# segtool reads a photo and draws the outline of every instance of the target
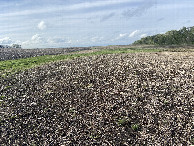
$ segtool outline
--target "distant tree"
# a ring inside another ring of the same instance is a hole
[[[13,48],[21,48],[21,45],[17,44],[13,44],[12,47]]]
[[[164,34],[159,34],[152,36],[148,36],[134,42],[133,44],[141,44],[158,45],[173,45],[190,44],[194,44],[194,26],[192,27],[184,27],[181,29],[177,31],[178,30],[173,30],[169,31]]]

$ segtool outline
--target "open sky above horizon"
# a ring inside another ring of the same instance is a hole
[[[0,45],[10,45],[16,43],[21,44],[23,48],[36,48],[59,47],[91,46],[120,45],[125,45],[130,44],[143,37],[160,33],[175,29],[180,29],[184,26],[189,27],[194,26],[194,0],[186,0],[182,1],[178,0],[170,0],[166,1],[162,0],[0,0]]]

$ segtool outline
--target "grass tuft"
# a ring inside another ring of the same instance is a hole
[[[140,125],[138,124],[134,124],[130,127],[135,131],[138,131],[140,129]]]

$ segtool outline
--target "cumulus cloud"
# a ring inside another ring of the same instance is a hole
[[[158,34],[165,34],[166,32],[164,30],[163,32],[159,32]]]
[[[133,31],[133,32],[129,34],[129,37],[134,37],[141,31],[138,30],[137,30]]]
[[[119,40],[124,38],[127,37],[128,33],[124,33],[122,34],[118,34],[120,35],[116,37],[113,41],[115,40]]]
[[[9,37],[3,37],[5,38],[1,38],[0,41],[0,45],[5,45],[12,46],[13,44],[17,44],[21,45],[23,43],[19,40],[13,40]]]
[[[41,36],[40,34],[36,34],[32,36],[31,39],[26,41],[22,42],[22,46],[24,46],[26,48],[37,48],[45,45],[47,41],[45,41],[47,40],[42,37]]]
[[[38,48],[53,47],[66,47],[73,43],[73,42],[70,38],[56,37],[44,37],[44,36],[40,34],[36,34],[32,36],[31,39],[28,40],[23,42],[22,45],[25,48]]]
[[[37,25],[38,29],[43,30],[46,28],[46,25],[44,21],[42,21]]]
[[[40,35],[38,34],[34,34],[36,35],[32,36],[31,40],[34,41],[41,41],[42,39]]]
[[[123,38],[123,37],[127,36],[127,33],[123,34],[121,34],[120,33],[119,38]]]
[[[140,37],[143,38],[147,36],[147,34],[141,34]]]
[[[141,36],[139,37],[144,37],[148,35],[146,34],[141,34],[140,36],[140,32],[142,31],[138,30],[136,30],[130,33],[123,33],[119,34],[116,38],[112,39],[112,41],[119,41],[117,40],[122,41],[124,41],[129,39],[130,38],[137,37]]]
[[[9,37],[5,37],[1,39],[0,40],[0,44],[5,45],[9,45],[13,43],[13,42]]]

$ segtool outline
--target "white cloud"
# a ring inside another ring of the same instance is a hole
[[[41,34],[36,34],[32,36],[31,39],[26,41],[22,42],[22,46],[25,48],[38,48],[40,46],[45,44],[46,42],[46,40],[39,35]]]
[[[74,42],[72,40],[68,40],[64,43],[68,44],[72,44]]]
[[[123,34],[120,34],[119,37],[121,38],[127,36],[127,33]]]
[[[183,0],[181,4],[181,1],[180,3],[176,3],[176,6],[175,3],[170,3],[170,4],[166,1],[165,3],[158,5],[157,6],[157,10],[164,10],[162,11],[166,10],[164,11],[175,9],[185,9],[194,8],[193,2],[191,1],[187,1],[187,2],[186,4]]]
[[[141,34],[140,37],[143,38],[147,36],[147,34]]]
[[[122,33],[124,34],[118,34],[120,35],[111,41],[119,40],[124,38],[129,34],[125,33]]]
[[[32,36],[31,39],[23,42],[22,45],[23,48],[39,48],[54,47],[68,47],[69,45],[75,43],[69,38],[53,37],[48,37],[48,38],[43,36],[39,34],[36,34]]]
[[[46,28],[45,22],[43,21],[42,21],[37,25],[38,29],[43,30]]]
[[[14,44],[19,44],[20,45],[23,43],[19,40],[15,40],[17,41],[11,39],[10,37],[5,37],[1,39],[0,40],[0,45],[9,45],[10,46]]]
[[[161,32],[158,34],[165,34],[167,32]]]
[[[32,9],[15,12],[7,13],[0,14],[0,17],[4,16],[5,17],[16,16],[27,15],[38,14],[45,13],[49,13],[59,11],[70,11],[83,9],[90,8],[100,7],[114,5],[125,3],[137,2],[137,1],[141,2],[143,0],[118,0],[120,1],[116,0],[108,0],[104,1],[100,1],[88,2],[83,2],[76,4],[69,5],[59,6],[56,7],[55,5],[51,7],[52,6],[48,7],[44,7],[43,9]]]
[[[141,31],[138,30],[137,30],[133,31],[133,32],[129,34],[129,37],[134,37]]]
[[[0,40],[0,44],[5,45],[9,45],[13,43],[13,42],[9,37],[5,37],[1,39]]]
[[[93,42],[98,42],[96,43],[103,41],[104,37],[100,37],[96,36],[97,37],[92,37],[91,40]]]
[[[87,2],[76,4],[71,6],[70,9],[81,9],[85,8],[100,7],[110,5],[120,4],[123,3],[127,3],[132,2],[143,1],[141,0],[118,0],[120,1],[116,0],[108,0],[104,1],[99,1],[91,2]]]
[[[39,34],[34,34],[36,35],[32,36],[31,40],[34,41],[39,41],[41,38]]]

